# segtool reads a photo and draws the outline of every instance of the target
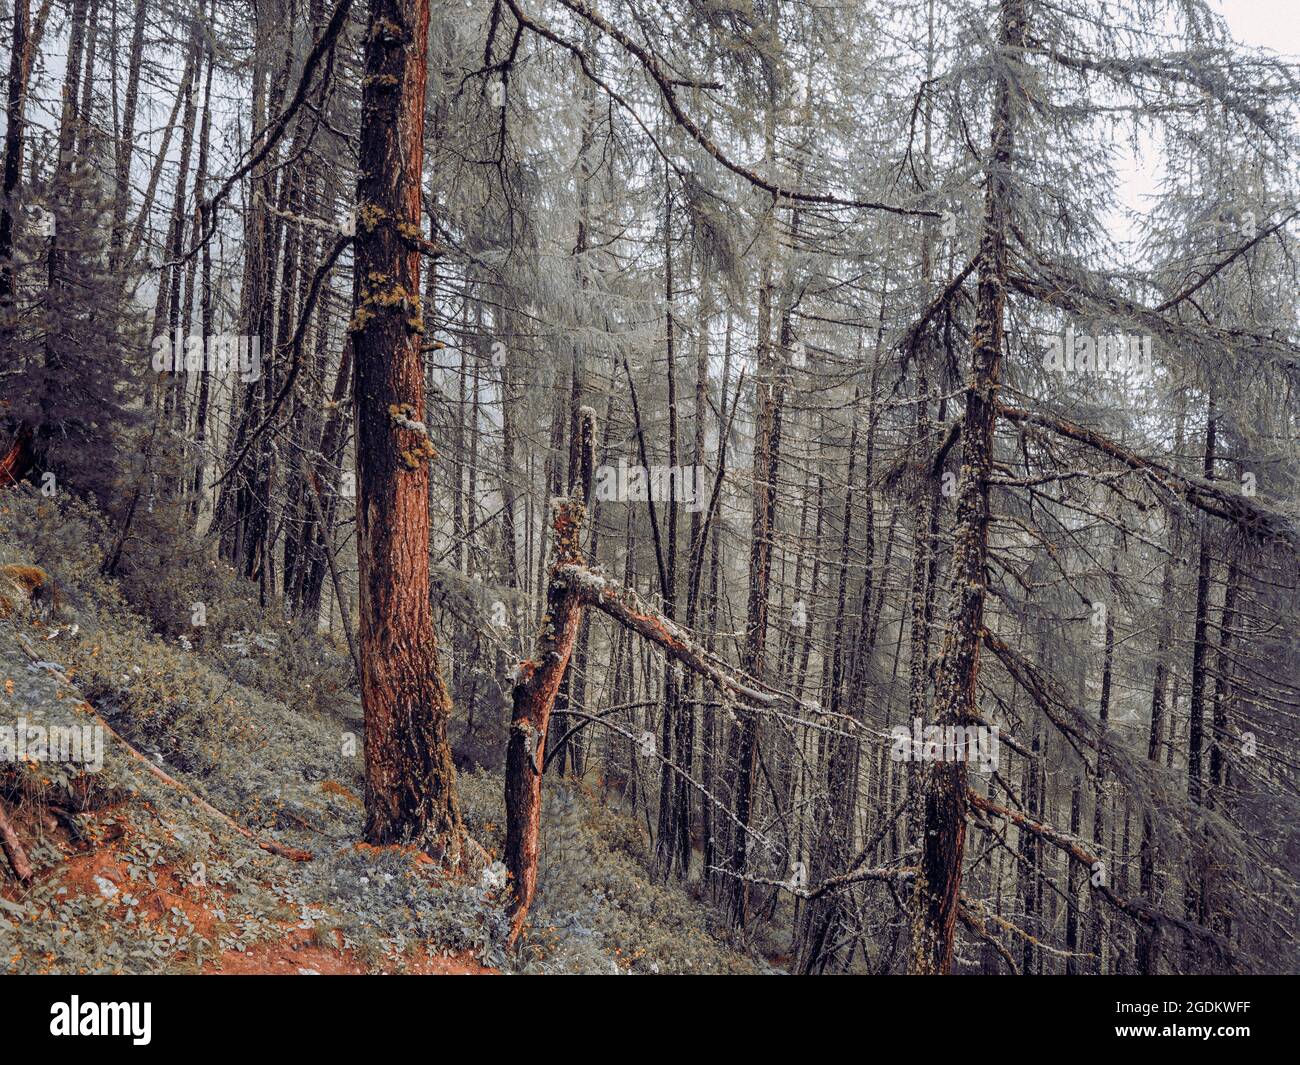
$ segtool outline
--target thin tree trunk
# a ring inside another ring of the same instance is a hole
[[[1164,611],[1159,623],[1154,669],[1147,760],[1153,767],[1159,765],[1161,748],[1166,742],[1164,732],[1169,655],[1174,633],[1174,611]],[[1152,807],[1154,797],[1147,797],[1143,810],[1143,825],[1139,859],[1139,892],[1149,907],[1156,904],[1156,870],[1158,858],[1155,836],[1155,812]],[[1174,567],[1181,547],[1181,522],[1176,510],[1171,515],[1165,559],[1162,572],[1160,602],[1165,605],[1174,602]],[[1159,925],[1141,925],[1137,931],[1136,966],[1139,974],[1152,976],[1157,970]],[[1184,414],[1181,394],[1176,415],[1175,454],[1181,454],[1183,445]]]
[[[26,94],[32,59],[30,27],[30,0],[14,0],[14,33],[10,48],[10,64],[6,98],[7,125],[5,138],[3,186],[0,196],[0,331],[1,338],[10,332],[16,288],[17,271],[12,260],[15,231],[14,221],[17,204],[17,191],[21,176],[24,145]]]
[[[133,157],[144,34],[148,0],[136,0],[120,136],[116,145],[114,199],[109,256],[110,269],[117,267],[126,233],[125,218],[130,199],[130,173]]]
[[[1209,640],[1208,631],[1212,574],[1211,525],[1209,515],[1202,515],[1199,543],[1189,710],[1188,753],[1188,799],[1193,806],[1201,806],[1203,799],[1203,748],[1205,693],[1209,659]],[[1188,919],[1203,924],[1206,919],[1205,859],[1194,850],[1190,857],[1184,895],[1185,913]],[[1207,404],[1207,416],[1202,474],[1206,481],[1214,481],[1216,452],[1217,406],[1212,385]]]

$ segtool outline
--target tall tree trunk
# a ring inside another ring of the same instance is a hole
[[[1169,654],[1174,635],[1174,611],[1165,610],[1159,622],[1153,680],[1147,759],[1152,767],[1159,766],[1162,744],[1166,743],[1164,732]],[[1148,796],[1142,810],[1143,823],[1139,859],[1139,891],[1148,906],[1156,904],[1156,871],[1158,858],[1155,834],[1155,812],[1152,807],[1154,797]],[[1181,546],[1181,521],[1175,510],[1171,515],[1161,582],[1160,602],[1165,605],[1174,602],[1174,585],[1175,565]],[[1156,972],[1159,946],[1158,939],[1159,927],[1143,924],[1137,930],[1135,961],[1139,975],[1151,975]],[[1181,454],[1184,440],[1184,412],[1181,392],[1177,408],[1174,454]]]
[[[114,201],[109,250],[109,266],[114,269],[118,265],[126,232],[125,218],[130,201],[130,172],[133,155],[147,4],[147,0],[136,0],[120,136],[116,147]]]
[[[32,58],[30,27],[30,0],[14,0],[14,32],[10,47],[10,64],[6,97],[6,130],[4,155],[3,186],[0,192],[0,328],[8,333],[16,290],[16,269],[12,260],[15,232],[15,215],[17,208],[17,191],[21,176],[25,126],[25,103]]]
[[[429,12],[428,0],[372,0],[366,36],[360,141],[353,316],[354,392],[357,415],[357,516],[360,606],[361,697],[365,720],[366,838],[371,844],[414,844],[459,865],[463,830],[446,730],[451,704],[440,670],[430,604],[428,496],[432,448],[419,414],[424,410],[421,354],[420,255],[403,234],[419,232]]]
[[[185,100],[182,121],[182,139],[167,235],[162,253],[165,261],[177,261],[181,256],[185,226],[188,176],[194,140],[197,105],[198,67],[202,59],[197,23],[191,34],[190,59],[186,67],[192,73],[183,90]],[[159,274],[157,301],[155,309],[154,335],[164,334],[184,350],[185,341],[178,336],[181,314],[182,270],[180,266],[163,266]],[[180,371],[162,378],[170,383],[163,396],[163,413],[173,426],[183,431],[185,426],[185,399],[188,374]]]
[[[14,33],[10,48],[10,64],[6,96],[6,127],[2,186],[0,190],[0,362],[9,367],[17,362],[15,343],[18,332],[16,299],[18,272],[13,260],[18,202],[18,189],[21,178],[24,144],[26,95],[34,48],[30,22],[30,0],[14,0]],[[32,443],[34,434],[31,424],[25,422],[16,426],[14,441],[0,441],[7,448],[0,459],[0,485],[11,485],[26,476],[33,462]]]
[[[99,0],[91,0],[87,14],[87,35],[81,87],[81,102],[78,109],[79,122],[74,150],[83,158],[89,157],[93,149],[94,132],[92,126],[94,99],[94,67],[97,53]]]
[[[1066,873],[1067,877],[1066,900],[1067,909],[1066,926],[1066,975],[1077,975],[1079,971],[1077,954],[1078,942],[1078,920],[1080,909],[1079,885],[1080,881],[1078,863],[1068,862]],[[1076,774],[1071,791],[1070,834],[1078,837],[1081,825],[1081,804],[1082,782]]]
[[[205,225],[204,203],[209,166],[211,127],[211,101],[215,56],[212,49],[208,46],[204,91],[204,101],[200,132],[200,142],[194,193],[195,207],[191,235],[191,246],[197,245]],[[211,374],[205,372],[200,375],[195,411],[194,438],[195,459],[192,478],[192,512],[197,516],[203,507],[203,493],[206,477]],[[211,343],[214,332],[214,314],[212,284],[211,241],[204,241],[199,258],[199,288],[200,330],[206,346]],[[213,6],[210,10],[210,21],[215,11]]]
[[[1003,345],[1013,132],[1013,74],[1005,68],[998,71],[991,125],[991,152],[987,165],[987,189],[979,258],[976,309],[962,436],[963,457],[954,534],[953,575],[948,627],[936,689],[937,723],[942,726],[966,725],[975,715],[987,582],[986,562],[989,519],[989,488]],[[954,761],[927,765],[922,853],[911,905],[912,948],[910,970],[914,974],[948,974],[951,970],[966,831],[966,775],[964,762]],[[1021,47],[1025,30],[1022,0],[1001,0],[999,38],[1003,63],[1013,62],[1011,52]]]
[[[87,0],[73,0],[70,12],[69,48],[62,92],[62,106],[58,139],[59,152],[55,167],[53,191],[56,228],[48,243],[46,307],[61,307],[66,279],[63,264],[63,242],[58,230],[59,216],[65,212],[68,180],[76,163],[74,152],[79,126],[78,101],[87,19]],[[36,429],[35,452],[37,464],[44,465],[46,452],[58,433],[57,388],[62,372],[55,329],[48,329],[44,345],[44,379],[41,390],[41,420]]]
[[[707,594],[706,647],[711,654],[714,650],[719,616],[719,595],[721,560],[721,539],[720,516],[716,508],[709,517],[710,533],[709,580]],[[718,444],[718,477],[725,468],[729,425],[727,403],[732,351],[733,329],[732,317],[728,313],[725,324],[723,369],[719,393],[717,428]],[[706,800],[703,805],[701,828],[703,839],[703,883],[716,894],[719,882],[716,872],[721,841],[717,837],[716,813],[713,802]],[[702,724],[703,746],[701,771],[703,787],[707,795],[715,795],[717,753],[719,740],[717,715],[712,705],[704,707]],[[739,388],[734,402],[739,403]]]
[[[1094,814],[1092,840],[1095,845],[1094,853],[1100,854],[1105,837],[1106,779],[1107,771],[1105,747],[1111,705],[1115,644],[1113,604],[1107,604],[1104,625],[1103,665],[1098,722],[1098,734],[1101,739],[1098,750],[1094,786]],[[1107,924],[1105,911],[1101,907],[1100,897],[1094,894],[1090,926],[1091,934],[1089,949],[1093,956],[1092,965],[1094,974],[1103,974],[1102,954]],[[1117,531],[1110,575],[1110,589],[1117,587],[1117,571],[1120,537]],[[1116,873],[1113,868],[1103,867],[1101,874],[1109,881]]]
[[[752,475],[751,529],[745,631],[742,660],[745,672],[756,679],[764,676],[771,573],[773,518],[776,502],[776,474],[779,464],[779,425],[783,390],[782,371],[775,363],[773,339],[774,268],[778,250],[777,203],[775,196],[764,224],[762,258],[759,278],[755,394],[755,418]],[[738,706],[734,748],[735,779],[730,871],[733,877],[729,902],[729,916],[733,925],[744,929],[747,919],[749,892],[747,862],[758,758],[759,722],[756,713]],[[776,164],[777,75],[769,71],[765,112],[765,158],[768,168]],[[779,3],[769,4],[769,27],[776,30]]]
[[[673,309],[674,287],[672,232],[672,195],[667,192],[664,206],[664,280],[668,435],[669,497],[666,504],[666,527],[664,539],[664,574],[666,583],[662,590],[664,615],[675,621],[677,610],[677,531],[679,502],[675,488],[676,478],[671,475],[678,463],[678,436],[675,361],[676,343]],[[680,765],[685,736],[679,717],[686,709],[680,705],[679,671],[674,662],[666,662],[663,678],[664,694],[660,749],[662,758],[659,787],[658,829],[656,835],[656,864],[660,875],[668,879],[680,854],[679,832],[681,817],[677,804],[681,797],[672,768],[673,763]],[[669,179],[665,163],[665,180]]]
[[[1188,799],[1193,806],[1201,806],[1203,798],[1203,748],[1205,693],[1209,659],[1209,637],[1208,633],[1213,559],[1211,549],[1211,524],[1209,515],[1202,514],[1199,541],[1189,713],[1188,751]],[[1197,845],[1190,856],[1184,895],[1185,913],[1188,919],[1203,924],[1206,919],[1205,876],[1205,858]],[[1217,408],[1213,384],[1207,402],[1207,415],[1202,474],[1207,481],[1214,481],[1216,452]]]
[[[1230,802],[1223,790],[1228,783],[1228,767],[1224,752],[1227,745],[1230,708],[1233,700],[1234,671],[1232,655],[1240,592],[1241,570],[1235,550],[1228,560],[1212,699],[1212,727],[1209,765],[1210,785],[1206,798],[1208,808],[1215,809]],[[1206,884],[1205,909],[1215,930],[1226,937],[1232,928],[1230,917],[1219,904],[1220,889],[1214,884]]]
[[[1200,805],[1202,798],[1203,775],[1202,770],[1205,686],[1208,645],[1208,624],[1212,558],[1209,530],[1211,521],[1204,515],[1199,545],[1191,684],[1188,762],[1188,794],[1193,804]],[[1203,476],[1208,480],[1214,480],[1217,417],[1215,400],[1212,393],[1208,401],[1203,466]]]
[[[814,811],[814,846],[808,871],[817,882],[840,870],[849,855],[853,843],[846,836],[850,820],[848,774],[857,740],[831,734],[824,741],[825,799],[819,799]],[[832,956],[827,946],[836,936],[843,901],[834,894],[808,902],[799,934],[798,971],[807,974],[821,970]],[[849,579],[856,469],[861,391],[857,387],[853,400],[839,550],[838,571],[834,618],[844,619]],[[847,626],[841,623],[835,627],[824,699],[831,716],[844,712]]]

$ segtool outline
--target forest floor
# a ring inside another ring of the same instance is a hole
[[[365,975],[370,971],[353,952],[313,944],[306,932],[289,935],[283,943],[255,948],[245,953],[228,952],[209,968],[205,967],[205,974],[226,975]],[[406,957],[395,971],[406,975],[498,975],[500,971],[479,965],[470,954],[455,956]]]
[[[14,492],[0,502],[0,562],[43,566],[57,581],[62,605],[56,617],[23,610],[0,622],[0,724],[104,726],[103,767],[95,772],[56,761],[0,762],[0,796],[35,872],[21,884],[0,855],[0,973],[485,973],[505,971],[616,973],[772,971],[761,959],[728,943],[718,913],[680,888],[652,881],[643,828],[609,802],[599,788],[547,786],[539,891],[524,949],[508,955],[504,949],[506,891],[486,877],[450,875],[413,849],[359,844],[363,813],[360,703],[347,684],[347,654],[316,635],[281,627],[219,633],[217,624],[191,638],[166,636],[133,610],[118,584],[96,576],[98,528],[84,507],[60,507]],[[495,857],[503,844],[504,804],[501,776],[480,770],[458,775],[461,804],[468,831]],[[301,862],[264,850],[239,831],[312,856]]]

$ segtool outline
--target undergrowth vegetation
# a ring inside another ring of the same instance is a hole
[[[504,951],[506,886],[491,878],[450,878],[422,853],[359,844],[363,819],[361,717],[347,651],[293,623],[278,623],[224,566],[191,563],[173,570],[166,558],[152,575],[134,568],[119,582],[99,574],[109,536],[95,509],[65,493],[51,500],[23,488],[0,496],[0,565],[21,563],[45,569],[58,587],[58,607],[44,615],[21,610],[0,624],[0,700],[5,718],[104,724],[180,786],[163,781],[111,735],[105,736],[103,768],[94,774],[56,763],[0,764],[0,791],[16,813],[36,875],[25,886],[0,862],[0,972],[198,972],[289,938],[335,952],[359,970],[401,972],[427,957],[454,954],[502,971],[597,973],[752,972],[767,966],[726,944],[716,913],[681,890],[653,882],[644,830],[601,792],[547,785],[539,892],[530,934],[519,952]],[[494,857],[502,851],[504,819],[503,781],[494,772],[470,770],[458,779],[467,829]],[[300,863],[269,853],[199,806],[187,788],[260,838],[312,852]],[[209,603],[205,627],[180,624],[197,602]]]

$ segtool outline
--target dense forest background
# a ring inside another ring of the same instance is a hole
[[[690,895],[732,948],[794,972],[1166,973],[1295,971],[1299,805],[1296,742],[1300,697],[1300,374],[1296,62],[1233,43],[1221,18],[1201,0],[846,0],[833,6],[786,0],[10,0],[1,14],[8,72],[0,221],[0,480],[24,522],[0,561],[39,563],[69,592],[90,573],[177,653],[212,662],[260,653],[293,714],[311,716],[327,687],[361,706],[364,840],[418,849],[473,881],[503,885],[501,943],[524,937],[539,875],[583,856],[545,841],[554,803],[616,804],[650,883]],[[474,823],[461,794],[487,780],[504,796],[505,829]],[[1135,167],[1152,192],[1138,203],[1121,192]],[[964,761],[952,730],[984,730]]]

